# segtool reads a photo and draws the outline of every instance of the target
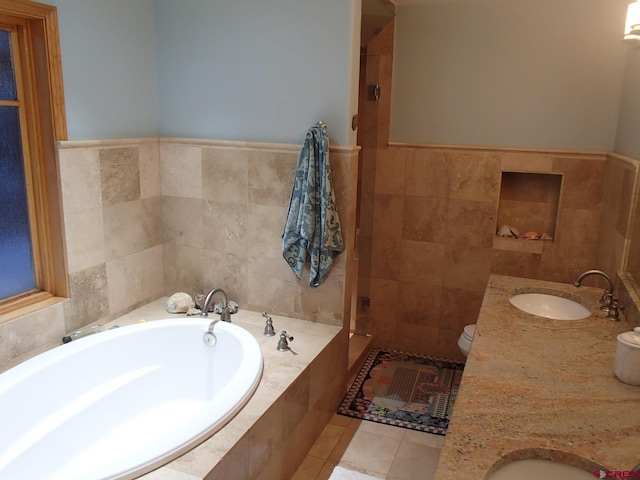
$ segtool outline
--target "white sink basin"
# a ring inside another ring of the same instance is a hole
[[[522,293],[512,296],[509,300],[515,307],[527,313],[546,318],[561,320],[576,320],[585,318],[591,315],[590,311],[580,303],[564,297],[545,293]]]
[[[528,459],[514,461],[501,467],[487,478],[487,480],[547,480],[551,479],[574,480],[585,480],[598,478],[593,472],[589,472],[573,466],[548,460],[534,459]]]

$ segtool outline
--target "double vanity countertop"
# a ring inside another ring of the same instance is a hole
[[[631,330],[624,318],[618,322],[605,319],[606,314],[598,309],[602,289],[513,277],[492,275],[487,286],[472,345],[437,470],[434,480],[482,480],[502,465],[518,459],[542,458],[577,466],[589,471],[626,471],[640,463],[640,386],[625,385],[616,378],[613,372],[618,333]],[[592,315],[582,320],[550,320],[522,312],[508,301],[512,295],[527,292],[551,293],[579,300],[591,309]]]

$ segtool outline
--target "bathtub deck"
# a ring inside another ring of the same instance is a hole
[[[139,478],[146,480],[200,480],[205,479],[244,480],[258,478],[290,478],[325,425],[334,414],[343,394],[347,368],[347,332],[339,327],[272,315],[273,323],[278,334],[283,330],[294,336],[290,352],[277,352],[278,335],[269,338],[263,335],[265,322],[261,313],[241,310],[232,316],[232,322],[243,327],[253,334],[261,346],[264,359],[263,375],[258,388],[249,402],[224,428],[195,448],[168,464]],[[160,299],[111,322],[107,327],[177,316],[165,313],[166,299]]]

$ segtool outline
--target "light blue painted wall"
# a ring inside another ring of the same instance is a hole
[[[159,135],[172,136],[293,143],[301,143],[308,128],[320,120],[327,123],[332,142],[344,145],[355,144],[355,137],[350,130],[351,117],[355,112],[351,86],[358,83],[352,76],[352,61],[357,65],[358,59],[353,57],[352,15],[354,10],[351,0],[155,0],[156,46],[159,120]]]
[[[490,0],[482,1],[462,0],[455,2],[431,2],[427,5],[399,6],[397,11],[392,100],[391,137],[393,141],[423,143],[598,150],[613,150],[627,46],[621,42],[628,0]]]
[[[627,61],[622,94],[620,104],[620,116],[619,116],[615,149],[616,152],[633,158],[640,159],[640,48],[633,46],[629,46]]]
[[[155,135],[274,142],[301,143],[307,129],[320,120],[327,122],[332,143],[355,145],[355,134],[350,129],[351,117],[357,110],[358,31],[360,14],[359,0],[135,0],[51,0],[58,8],[69,136],[70,140],[151,136]]]
[[[153,0],[49,0],[58,10],[68,132],[71,140],[156,136],[157,124]]]

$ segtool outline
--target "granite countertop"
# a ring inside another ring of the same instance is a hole
[[[599,301],[603,289],[512,277],[491,275],[477,322],[476,331],[436,474],[434,480],[484,479],[500,466],[514,460],[528,458],[547,458],[591,470],[629,470],[640,462],[640,386],[630,386],[618,381],[613,372],[617,334],[631,329],[624,319],[618,322],[605,319],[606,313],[599,311]],[[588,306],[595,313],[583,320],[550,320],[527,314],[512,306],[508,300],[513,294],[532,291],[561,293]]]

